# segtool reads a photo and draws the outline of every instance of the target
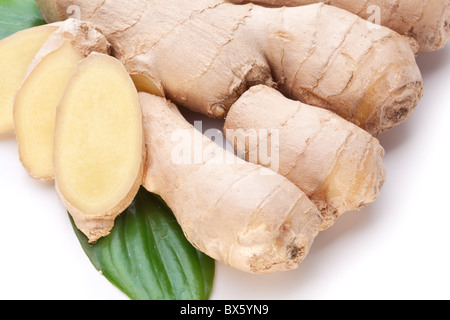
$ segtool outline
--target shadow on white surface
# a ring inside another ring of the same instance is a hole
[[[448,57],[450,53],[450,45],[447,45],[447,47],[441,50],[435,52],[423,53],[419,55],[416,59],[423,76],[425,83],[425,90],[427,90],[427,79],[430,79],[434,74],[440,70],[445,67],[448,62]]]
[[[424,95],[411,117],[402,124],[378,136],[380,142],[385,149],[387,153],[413,140],[416,135],[422,134],[422,131],[427,125],[428,120],[432,118],[432,115],[437,113],[442,106],[442,103],[436,103],[433,94],[433,90],[435,86],[434,80],[445,67],[448,63],[450,54],[450,46],[442,50],[435,52],[420,54],[417,59],[418,64],[421,71],[425,86]],[[443,85],[437,86],[445,91],[448,87],[444,81]],[[449,104],[446,100],[444,103]]]
[[[239,288],[239,299],[267,299],[271,300],[286,299],[310,299],[317,295],[317,288],[312,290],[312,287],[322,287],[324,294],[327,289],[325,281],[335,272],[334,276],[339,277],[339,268],[335,269],[332,264],[342,265],[341,252],[351,248],[343,245],[353,239],[357,239],[357,234],[363,233],[373,224],[375,211],[370,206],[358,212],[347,213],[338,220],[334,226],[318,235],[307,257],[296,270],[281,273],[264,275],[254,275],[241,272],[217,263],[217,280],[213,292],[212,299],[236,299],[236,290],[230,291],[226,288]],[[223,283],[223,278],[226,278],[226,284]],[[309,295],[310,290],[314,293]]]

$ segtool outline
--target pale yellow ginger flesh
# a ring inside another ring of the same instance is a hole
[[[240,160],[232,153],[225,150],[196,130],[182,116],[175,105],[164,99],[144,93],[140,93],[144,123],[147,154],[146,172],[144,182],[145,188],[152,192],[159,194],[173,211],[189,241],[197,248],[211,257],[225,264],[244,271],[254,273],[269,273],[294,269],[305,258],[320,228],[322,218],[318,210],[302,191],[285,178],[261,166]]]
[[[32,61],[24,81],[16,94],[14,106],[14,123],[21,161],[24,166],[33,177],[45,180],[53,179],[53,144],[56,109],[70,78],[76,69],[77,63],[92,51],[107,53],[109,45],[103,35],[95,31],[92,27],[85,23],[70,19],[59,25],[58,29],[45,42]]]
[[[375,25],[343,9],[321,3],[304,6],[284,8],[269,8],[252,4],[238,5],[221,0],[153,0],[107,0],[38,0],[42,12],[49,21],[63,20],[71,16],[67,9],[76,7],[81,19],[90,21],[106,36],[114,50],[114,56],[124,64],[128,72],[134,76],[155,83],[168,99],[179,105],[212,117],[221,118],[225,116],[232,105],[249,87],[260,84],[276,87],[289,98],[330,110],[374,134],[385,131],[405,121],[414,110],[423,93],[423,80],[409,39],[388,28]]]
[[[142,182],[143,168],[143,134],[141,110],[137,92],[131,79],[121,63],[114,58],[103,54],[93,53],[79,63],[75,73],[69,82],[57,110],[54,143],[54,170],[57,192],[71,214],[78,228],[86,234],[92,243],[109,233],[113,226],[115,218],[130,205]]]
[[[17,33],[0,41],[0,69],[2,72],[0,79],[0,134],[10,132],[14,130],[13,115],[13,106],[15,96],[27,72],[29,66],[33,58],[50,35],[57,30],[57,26],[48,26],[46,25],[25,30]]]
[[[24,166],[33,177],[46,180],[53,179],[53,144],[55,121],[56,108],[60,100],[70,78],[75,71],[77,63],[82,60],[83,56],[78,53],[71,45],[70,42],[66,42],[61,48],[47,55],[27,78],[21,88],[18,92],[14,108],[14,112],[16,136],[19,146],[19,152],[21,161]]]
[[[164,97],[164,92],[160,84],[144,75],[138,74],[132,74],[130,75],[136,87],[139,92],[146,92],[157,96]]]
[[[308,195],[321,211],[324,218],[322,229],[330,227],[340,215],[348,211],[356,210],[375,201],[385,180],[385,170],[382,162],[384,151],[377,139],[360,128],[329,111],[290,100],[274,89],[264,86],[255,86],[243,95],[232,107],[225,122],[224,131],[228,140],[233,144],[237,152],[245,159],[271,168],[286,177]],[[264,158],[265,153],[263,147],[271,145],[270,162]]]
[[[450,1],[446,0],[382,0],[315,0],[227,0],[230,2],[239,4],[252,2],[256,4],[279,7],[284,6],[301,6],[321,2],[335,6],[349,11],[371,22],[380,24],[390,28],[399,33],[413,38],[418,42],[421,52],[434,51],[443,48],[450,37]]]

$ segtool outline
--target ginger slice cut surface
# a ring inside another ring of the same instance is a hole
[[[14,127],[13,118],[13,107],[15,95],[23,80],[30,64],[33,58],[50,35],[57,30],[57,26],[48,26],[46,25],[25,30],[17,33],[0,41],[0,68],[2,75],[0,78],[0,134],[13,131]]]
[[[92,52],[105,53],[109,52],[109,44],[104,36],[88,23],[72,19],[57,24],[59,29],[51,34],[34,57],[29,66],[24,80],[17,93],[14,104],[14,124],[19,147],[19,153],[23,165],[33,177],[48,180],[53,179],[53,159],[52,155],[56,108],[61,98],[70,78],[76,70],[77,63],[87,56]]]
[[[143,134],[141,110],[136,89],[130,77],[120,62],[114,58],[106,55],[93,53],[79,63],[77,70],[69,82],[56,113],[56,119],[54,145],[54,170],[57,189],[59,196],[73,217],[78,228],[86,234],[91,242],[108,234],[114,223],[115,218],[130,205],[142,182],[143,166]]]
[[[19,148],[19,152],[22,163],[32,176],[41,179],[48,180],[53,179],[53,145],[56,108],[61,98],[70,78],[76,70],[76,64],[84,58],[67,40],[62,47],[47,55],[33,70],[23,83],[17,94],[14,107],[14,121]]]

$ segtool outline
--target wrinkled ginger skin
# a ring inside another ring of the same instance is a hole
[[[420,52],[427,52],[439,50],[445,46],[450,36],[450,1],[446,0],[385,0],[381,1],[377,0],[276,0],[227,0],[230,2],[238,4],[253,3],[261,5],[277,7],[284,6],[301,6],[321,2],[341,8],[358,15],[363,18],[373,22],[375,21],[376,10],[379,10],[381,20],[379,23],[403,35],[409,36],[415,39],[418,43],[420,47]]]
[[[91,23],[70,18],[62,22],[52,24],[58,28],[46,41],[34,57],[28,68],[27,74],[25,78],[29,75],[42,60],[45,57],[50,53],[55,51],[62,47],[66,42],[70,42],[71,46],[83,57],[87,57],[90,53],[94,52],[106,54],[110,54],[111,47],[103,34],[97,31]]]
[[[377,139],[355,125],[326,110],[306,105],[286,98],[276,90],[265,86],[254,86],[233,105],[227,117],[224,128],[227,139],[235,146],[236,151],[250,161],[261,164],[260,157],[250,156],[251,152],[260,151],[262,145],[269,145],[266,137],[259,135],[259,142],[252,144],[236,143],[236,141],[250,141],[252,135],[262,129],[278,131],[279,139],[278,160],[277,172],[289,179],[311,199],[321,211],[323,217],[322,230],[329,228],[339,216],[346,212],[360,209],[376,200],[385,181],[386,173],[382,162],[384,151]]]
[[[183,117],[176,107],[165,99],[141,92],[140,97],[143,113],[147,154],[146,173],[144,179],[144,187],[151,192],[159,194],[173,211],[186,236],[194,246],[211,257],[225,264],[246,272],[255,273],[269,273],[295,269],[307,254],[319,230],[322,219],[318,210],[303,192],[285,178],[260,166],[242,161],[195,130]],[[190,143],[195,140],[202,147],[204,158],[196,162],[173,163],[172,155],[182,135]],[[228,157],[234,161],[224,163],[220,161]]]
[[[423,93],[423,81],[408,39],[385,27],[378,27],[343,9],[321,4],[287,8],[268,8],[251,4],[237,5],[218,0],[173,1],[117,0],[102,1],[72,0],[38,0],[45,17],[65,19],[71,15],[65,11],[71,6],[78,6],[81,19],[92,22],[107,38],[112,45],[114,54],[125,66],[130,74],[152,79],[162,88],[166,97],[179,105],[212,117],[223,118],[231,106],[250,86],[261,84],[277,87],[290,98],[330,110],[374,134],[387,130],[405,121],[415,108]]]

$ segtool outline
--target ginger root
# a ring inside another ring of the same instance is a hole
[[[278,148],[271,147],[277,155],[271,154],[271,160],[278,161],[276,168],[280,174],[286,177],[302,190],[320,209],[323,216],[322,230],[329,228],[340,215],[348,211],[356,210],[375,201],[385,180],[385,172],[382,161],[384,152],[377,139],[355,125],[326,110],[306,105],[286,98],[276,90],[265,86],[254,86],[233,105],[227,117],[224,128],[227,139],[235,146],[237,152],[247,160],[272,168],[273,163],[262,160],[260,156],[262,147],[278,141],[271,141],[270,133],[258,135],[260,129],[277,130],[279,142]]]
[[[42,12],[49,21],[63,20],[70,16],[67,10],[70,6],[77,6],[81,19],[92,22],[107,38],[113,47],[115,56],[123,63],[130,74],[154,83],[157,88],[161,88],[165,96],[177,104],[213,117],[223,118],[235,101],[251,86],[261,84],[276,86],[288,97],[312,105],[328,109],[374,134],[385,131],[403,122],[412,113],[423,93],[423,81],[408,39],[385,27],[375,27],[365,20],[345,10],[320,3],[306,6],[285,8],[269,8],[252,5],[236,5],[220,0],[202,0],[190,1],[180,0],[162,1],[131,0],[126,2],[117,0],[102,1],[80,0],[38,0]]]
[[[14,130],[13,111],[14,98],[26,74],[31,61],[47,39],[59,27],[50,25],[45,25],[21,31],[10,36],[0,41],[0,68],[1,72],[0,83],[0,134],[9,132]]]
[[[77,70],[70,80],[57,109],[56,116],[53,155],[54,173],[57,191],[60,198],[73,217],[77,227],[87,235],[90,242],[94,242],[109,233],[113,226],[115,218],[129,206],[142,183],[143,171],[144,144],[141,108],[136,88],[122,64],[114,58],[103,54],[93,53],[78,64]]]
[[[344,9],[372,22],[379,23],[401,34],[412,37],[417,41],[420,47],[420,52],[436,51],[444,47],[450,37],[450,2],[447,0],[422,0],[418,1],[406,0],[367,0],[363,1],[359,0],[227,0],[230,2],[238,4],[247,3],[251,2],[257,4],[269,6],[301,6],[321,2],[335,6]]]
[[[198,132],[186,121],[175,106],[163,98],[141,93],[140,97],[143,113],[147,152],[147,159],[144,186],[147,190],[159,194],[173,211],[190,242],[200,250],[217,260],[238,269],[253,273],[266,273],[294,269],[305,258],[319,230],[322,218],[318,210],[303,192],[285,178],[263,167],[240,160],[232,154]],[[196,159],[194,150],[196,146],[201,151],[200,157]],[[186,159],[178,164],[177,156]]]
[[[64,22],[48,39],[43,45],[31,63],[26,77],[16,95],[14,106],[14,124],[21,162],[33,177],[45,180],[50,180],[54,178],[53,169],[53,144],[56,109],[70,78],[75,71],[78,62],[92,52],[107,53],[109,46],[105,38],[85,22],[69,19]]]
[[[12,103],[15,95],[14,118],[22,161],[32,175],[44,179],[54,178],[58,196],[71,214],[77,227],[93,242],[109,233],[117,216],[129,206],[141,185],[162,197],[175,214],[188,239],[200,250],[222,263],[247,272],[267,273],[294,269],[306,257],[318,232],[328,227],[345,211],[357,209],[375,200],[386,175],[382,165],[383,150],[372,134],[383,132],[401,123],[412,113],[423,93],[423,82],[410,40],[387,27],[378,27],[345,10],[321,3],[290,8],[270,8],[251,4],[237,5],[221,0],[172,1],[120,0],[37,0],[47,21],[66,20],[74,7],[82,20],[65,22],[78,27],[69,31],[54,25],[28,30],[0,42],[0,67],[13,81],[0,88],[0,117],[7,124],[0,124],[0,132],[11,129]],[[198,132],[184,119],[172,102],[156,95],[163,96],[180,105],[215,118],[226,118],[225,129],[275,129],[280,131],[280,174],[265,167],[257,158],[254,164],[238,158]],[[12,64],[17,55],[19,68]]]

